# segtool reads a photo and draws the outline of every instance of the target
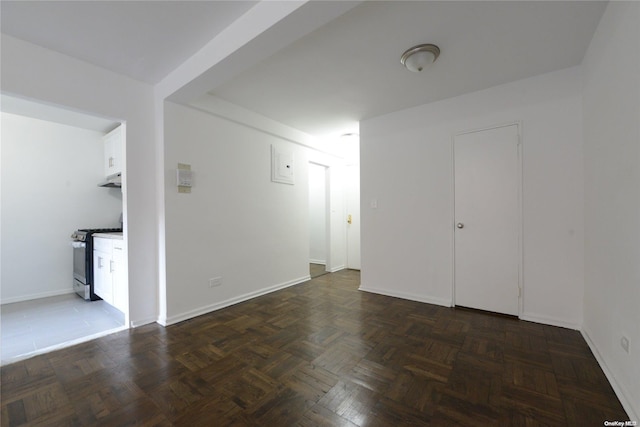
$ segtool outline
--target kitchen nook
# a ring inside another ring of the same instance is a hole
[[[1,364],[7,363],[124,328],[127,323],[129,309],[126,236],[124,232],[123,185],[124,148],[127,124],[3,94],[2,99],[2,244],[2,277],[0,314],[2,323]]]

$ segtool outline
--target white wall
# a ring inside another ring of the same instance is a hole
[[[310,149],[269,133],[195,109],[165,102],[165,202],[166,276],[167,286],[166,313],[160,313],[160,323],[168,324],[192,317],[271,290],[304,281],[309,278],[309,214],[308,161],[312,158],[324,164]],[[271,182],[271,144],[294,151],[295,185]],[[190,164],[195,175],[191,194],[178,194],[175,182],[175,171],[178,162]],[[222,277],[223,286],[208,288],[209,278]],[[344,256],[344,228],[341,249],[332,250],[332,257]],[[339,211],[344,209],[341,205],[330,207]]]
[[[74,127],[12,114],[1,113],[2,185],[2,218],[1,230],[2,259],[1,302],[7,303],[73,292],[71,233],[78,228],[105,227],[119,226],[119,216],[122,209],[122,195],[119,189],[101,188],[96,185],[104,179],[104,148],[101,133]]]
[[[325,264],[327,252],[326,249],[327,231],[326,222],[326,207],[327,203],[326,196],[326,167],[312,163],[308,165],[309,199],[309,227],[310,243],[309,256],[310,262],[320,264]]]
[[[2,59],[1,64],[1,89],[3,93],[29,98],[104,117],[126,122],[126,138],[123,204],[125,215],[125,239],[128,245],[128,263],[130,294],[130,318],[133,326],[154,321],[157,317],[158,294],[157,245],[157,219],[155,184],[155,145],[153,88],[148,85],[44,48],[1,34]]]
[[[583,192],[580,69],[575,67],[474,93],[402,111],[364,121],[360,126],[362,221],[362,289],[443,305],[452,304],[452,231],[453,227],[452,160],[451,137],[458,132],[518,121],[522,122],[523,164],[524,297],[523,318],[578,329],[582,322],[583,266]],[[370,207],[372,199],[377,199],[377,209]]]
[[[611,2],[607,7],[584,59],[584,94],[583,105],[585,176],[585,266],[584,333],[632,420],[640,420],[640,89],[640,2]],[[619,344],[623,334],[630,340],[630,353],[625,353]]]

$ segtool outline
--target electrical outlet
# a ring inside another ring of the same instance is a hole
[[[623,350],[627,353],[629,353],[629,340],[626,336],[622,336],[620,342],[620,344]]]
[[[209,279],[209,288],[211,288],[218,287],[222,285],[222,277],[215,277],[217,278],[213,278]]]

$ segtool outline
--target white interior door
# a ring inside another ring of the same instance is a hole
[[[354,164],[346,166],[346,177],[347,181],[346,185],[347,197],[347,266],[350,269],[360,270],[361,266],[360,241],[360,169],[358,164]]]
[[[519,145],[518,124],[462,134],[455,137],[454,146],[455,220],[454,224],[455,270],[454,275],[455,305],[514,315],[519,314],[520,237],[520,217],[519,198],[520,188]]]

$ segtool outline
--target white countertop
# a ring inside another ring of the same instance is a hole
[[[122,240],[123,238],[123,233],[121,232],[113,232],[111,233],[95,233],[91,235],[94,237],[107,238],[111,239],[115,239]]]

